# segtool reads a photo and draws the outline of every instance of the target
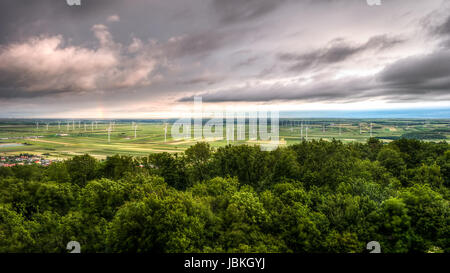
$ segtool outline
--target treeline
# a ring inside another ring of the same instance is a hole
[[[402,138],[410,139],[427,140],[434,140],[447,139],[447,137],[439,132],[414,132],[410,133],[407,133],[402,135]]]
[[[450,252],[450,151],[448,143],[428,143],[415,140],[402,139],[386,144],[371,138],[367,143],[344,144],[339,141],[309,141],[268,152],[260,150],[258,146],[229,146],[213,149],[206,143],[199,143],[179,154],[160,153],[138,158],[116,155],[101,162],[88,155],[76,156],[71,159],[45,167],[35,166],[18,166],[11,168],[0,168],[0,252],[66,252],[66,244],[72,240],[80,242],[82,252],[315,252],[364,252],[368,241],[379,241],[383,252]]]

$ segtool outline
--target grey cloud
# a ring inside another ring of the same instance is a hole
[[[207,76],[202,76],[181,81],[178,81],[178,84],[183,85],[196,85],[200,84],[211,85],[221,82],[223,79],[223,77],[217,76],[213,76],[205,75]]]
[[[213,0],[213,6],[216,12],[219,14],[221,22],[226,23],[234,23],[238,22],[251,20],[265,15],[275,10],[282,4],[287,1],[283,0]]]
[[[440,25],[435,28],[435,33],[439,35],[443,35],[447,36],[450,35],[450,16],[448,16],[446,20]]]
[[[366,78],[363,79],[352,79],[329,81],[305,86],[277,84],[248,86],[208,93],[197,94],[196,96],[202,96],[203,101],[208,102],[256,102],[279,101],[286,101],[290,100],[315,102],[313,101],[343,101],[356,100],[368,96],[372,91],[374,85]],[[180,99],[180,101],[193,101],[193,95]]]
[[[389,66],[382,71],[378,77],[379,81],[391,89],[395,94],[416,95],[422,95],[431,93],[435,95],[450,95],[450,50],[445,50],[443,51],[438,51],[428,55],[416,56],[402,59]]]
[[[44,33],[50,35],[55,35],[63,32],[68,35],[73,39],[81,42],[86,35],[90,35],[88,26],[94,23],[93,19],[97,20],[103,16],[109,15],[115,11],[119,6],[123,4],[121,0],[82,0],[82,6],[68,6],[65,0],[41,0],[37,1],[19,0],[2,0],[0,3],[0,33],[0,43],[23,40],[38,33]]]
[[[440,46],[444,48],[450,49],[450,39],[447,39],[440,43]]]
[[[368,50],[385,50],[405,41],[398,37],[389,37],[385,35],[381,35],[379,36],[374,36],[365,43],[361,45],[351,45],[341,38],[336,39],[330,42],[326,47],[303,54],[284,53],[279,55],[279,60],[294,64],[289,66],[289,70],[297,72],[312,68],[319,68],[325,65],[338,63],[346,60],[357,54],[361,53]]]
[[[283,84],[261,85],[255,85],[199,94],[205,102],[228,102],[239,101],[252,102],[285,101],[291,100],[298,101],[346,102],[380,98],[393,102],[410,101],[437,101],[450,98],[450,50],[445,51],[438,51],[428,55],[416,56],[402,59],[388,66],[374,77],[355,77],[336,80],[318,79],[312,83],[304,85],[296,83],[287,85]],[[180,101],[189,101],[193,98],[189,96],[181,99]]]
[[[240,61],[240,62],[235,65],[236,68],[241,67],[246,67],[253,64],[259,59],[261,58],[258,56],[251,56],[253,57],[249,57]]]
[[[99,42],[98,48],[92,49],[71,45],[61,36],[45,36],[33,37],[22,43],[15,43],[0,47],[0,98],[47,96],[55,94],[74,93],[83,94],[87,92],[99,92],[106,91],[111,92],[126,88],[134,88],[150,85],[154,79],[153,73],[160,64],[159,59],[148,52],[148,48],[143,48],[132,56],[123,51],[124,46],[115,43],[105,25],[95,25],[92,29]]]
[[[205,101],[250,101],[293,100],[342,102],[380,97],[396,100],[422,99],[431,100],[445,96],[447,79],[444,75],[447,55],[442,52],[411,60],[399,60],[375,77],[334,79],[340,68],[355,70],[362,64],[362,69],[375,68],[420,49],[423,38],[429,38],[429,45],[434,46],[440,42],[441,50],[450,47],[448,14],[433,17],[434,35],[426,35],[430,29],[418,29],[418,18],[439,8],[440,0],[416,1],[394,1],[377,8],[367,6],[363,0],[294,0],[151,0],[82,0],[82,7],[68,7],[63,0],[2,0],[0,6],[0,104],[13,108],[34,104],[36,109],[47,108],[51,111],[61,105],[87,108],[99,101],[109,105],[129,105],[166,100],[167,104],[176,103],[177,98],[204,91]],[[311,82],[290,82],[291,77],[307,69],[315,77]],[[441,62],[441,71],[434,71],[430,59]],[[412,68],[421,66],[428,67],[424,75]],[[246,82],[259,82],[260,84],[232,88]],[[55,102],[50,107],[44,107],[50,98]],[[39,46],[50,50],[46,56]],[[317,48],[306,48],[316,44],[325,45]],[[334,37],[349,37],[329,41]],[[406,50],[396,50],[397,44]],[[362,41],[361,37],[373,37]]]
[[[210,53],[212,51],[222,47],[231,41],[234,33],[227,32],[211,31],[209,32],[205,32],[185,35],[171,38],[168,43],[163,45],[163,49],[167,54],[169,56],[176,58],[195,55],[201,55]]]

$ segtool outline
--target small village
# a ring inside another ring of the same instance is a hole
[[[49,166],[52,162],[52,160],[46,159],[44,157],[36,155],[26,154],[19,154],[21,155],[16,155],[0,156],[0,167],[11,167],[23,165],[30,165],[35,164],[43,166]]]

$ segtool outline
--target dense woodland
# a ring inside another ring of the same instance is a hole
[[[318,252],[365,253],[368,241],[380,241],[382,252],[450,252],[450,151],[448,143],[430,143],[403,138],[385,145],[377,139],[371,139],[366,143],[345,144],[338,141],[309,141],[267,152],[256,146],[229,146],[213,149],[206,143],[199,143],[180,154],[159,153],[140,158],[118,155],[100,161],[88,155],[76,156],[71,159],[45,167],[35,166],[18,166],[10,168],[0,168],[0,252],[67,252],[66,244],[73,240],[80,242],[82,252]]]

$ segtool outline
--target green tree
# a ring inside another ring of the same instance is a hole
[[[211,157],[212,150],[209,144],[205,142],[200,142],[188,148],[185,152],[187,166],[189,166],[193,181],[202,181],[209,178],[209,161]]]
[[[378,154],[377,159],[383,167],[384,167],[394,175],[398,177],[406,170],[406,165],[400,153],[401,152],[396,151],[396,150],[389,147],[383,147]]]
[[[5,206],[0,204],[0,253],[30,252],[28,250],[31,245],[35,243],[29,231],[26,227],[25,219],[19,214]]]
[[[53,181],[60,183],[66,182],[70,182],[71,180],[67,167],[66,163],[62,162],[55,162],[48,166],[46,170],[46,175],[48,179],[48,180]]]
[[[81,187],[85,186],[87,182],[95,178],[96,178],[98,170],[98,161],[94,158],[86,154],[81,156],[74,156],[72,159],[65,161],[67,167],[67,171],[68,171],[71,177],[72,183],[76,184]]]

